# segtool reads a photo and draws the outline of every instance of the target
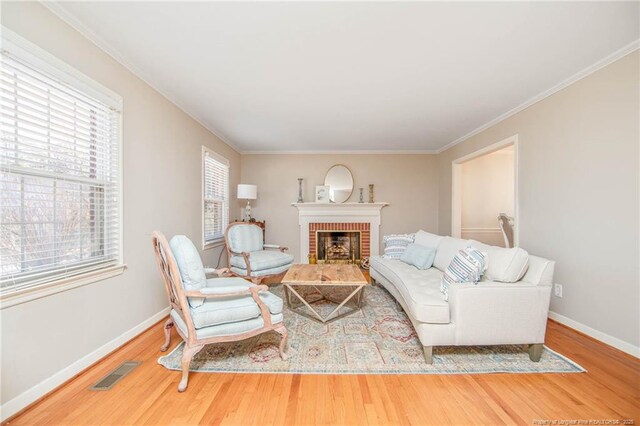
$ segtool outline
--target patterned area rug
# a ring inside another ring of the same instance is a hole
[[[391,295],[379,286],[366,288],[363,310],[326,324],[322,324],[285,308],[284,318],[289,334],[289,360],[281,361],[278,352],[279,337],[274,331],[239,342],[208,345],[195,356],[191,364],[191,371],[206,372],[288,373],[319,374],[459,374],[502,373],[573,373],[587,371],[579,365],[567,358],[545,347],[540,362],[536,363],[530,361],[525,347],[520,345],[501,346],[439,347],[434,348],[432,366],[425,363],[420,343],[410,321]],[[184,343],[180,343],[171,353],[158,359],[158,363],[171,370],[180,370],[180,362]],[[312,305],[324,315],[332,311],[335,305],[323,300]],[[338,289],[325,296],[341,301]],[[282,297],[282,286],[272,287],[272,292]],[[310,294],[310,300],[317,298]],[[175,331],[172,338],[176,340]]]

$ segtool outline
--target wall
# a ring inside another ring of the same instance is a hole
[[[201,241],[201,146],[205,145],[230,159],[232,188],[238,183],[240,172],[240,155],[94,45],[39,4],[34,2],[2,2],[2,24],[117,93],[123,96],[124,200],[124,259],[129,268],[120,276],[1,310],[2,373],[1,396],[4,417],[39,395],[83,363],[82,359],[132,329],[165,309],[168,303],[152,252],[150,236],[153,230],[159,229],[169,236],[179,233],[186,234],[199,246]],[[215,264],[219,249],[212,249],[204,253],[205,263]]]
[[[510,216],[514,217],[514,148],[511,146],[476,158],[461,164],[461,200],[462,238],[469,239],[474,239],[490,245],[504,246],[504,240],[497,219],[499,213],[505,213]]]
[[[304,201],[314,201],[315,185],[322,185],[327,171],[333,164],[344,164],[351,170],[354,180],[354,191],[348,202],[357,202],[359,198],[358,187],[365,187],[365,202],[368,198],[368,184],[373,183],[375,187],[375,201],[389,202],[390,206],[382,208],[381,234],[414,232],[419,229],[437,232],[437,203],[438,195],[436,155],[420,154],[407,155],[365,154],[348,154],[332,155],[254,154],[242,156],[241,183],[258,184],[258,199],[252,203],[254,218],[267,221],[267,241],[288,246],[291,253],[299,259],[299,231],[297,209],[289,204],[297,201],[298,177],[304,178]]]
[[[451,164],[453,160],[511,136],[518,134],[520,246],[534,254],[556,260],[555,282],[564,285],[564,298],[552,297],[551,310],[561,317],[556,317],[638,355],[640,342],[639,229],[639,62],[640,54],[636,51],[490,128],[439,154],[439,228],[441,233],[449,234],[451,230]]]

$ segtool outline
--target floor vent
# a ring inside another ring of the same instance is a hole
[[[125,362],[90,388],[90,390],[99,390],[97,391],[109,390],[119,381],[125,376],[135,369],[140,363],[132,361]]]

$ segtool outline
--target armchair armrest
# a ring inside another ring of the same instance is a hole
[[[271,327],[272,324],[270,311],[266,305],[259,296],[259,292],[268,291],[268,287],[265,285],[256,285],[248,282],[245,289],[238,291],[238,287],[211,287],[204,288],[198,291],[186,291],[185,294],[188,297],[197,297],[211,299],[236,296],[251,295],[254,301],[259,307],[264,324],[264,327]]]
[[[211,298],[218,298],[235,296],[248,295],[269,290],[266,285],[257,285],[247,282],[247,285],[243,287],[233,286],[208,287],[197,290],[186,291],[185,294],[188,297]]]
[[[264,249],[278,249],[282,252],[284,252],[288,250],[288,247],[284,247],[279,245],[269,244],[265,244],[263,245]]]
[[[207,267],[204,268],[205,275],[214,274],[215,274],[219,277],[226,277],[231,275],[230,272],[229,268],[222,268],[218,269]]]

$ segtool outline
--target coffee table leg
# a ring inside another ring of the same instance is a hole
[[[326,319],[325,319],[301,296],[297,293],[293,287],[290,287],[290,291],[307,307],[309,308],[318,319],[324,323],[326,322]]]
[[[328,319],[335,313],[357,293],[362,287],[363,286],[358,286],[355,290],[340,303],[330,314],[326,316],[326,319]]]
[[[358,293],[357,305],[359,309],[362,309],[362,305],[363,303],[365,286],[362,286],[361,285],[359,295]]]

